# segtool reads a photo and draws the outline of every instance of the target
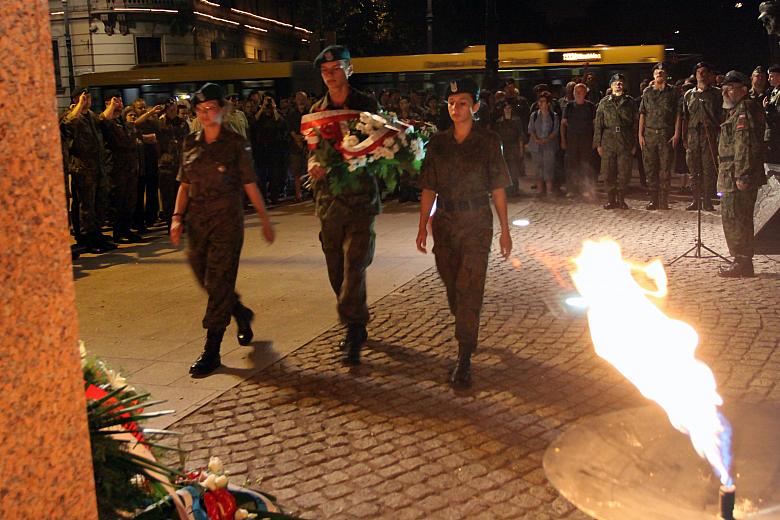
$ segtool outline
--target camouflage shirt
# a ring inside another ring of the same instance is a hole
[[[470,200],[490,193],[496,189],[511,186],[511,181],[501,148],[501,138],[494,132],[475,125],[462,143],[456,143],[452,128],[435,134],[427,145],[426,154],[421,170],[420,187],[434,191],[443,199],[449,201],[459,201]]]
[[[650,129],[675,131],[674,130],[679,109],[680,98],[675,88],[667,84],[660,90],[655,89],[652,85],[647,87],[643,92],[639,108],[639,113],[645,117],[645,126]]]
[[[715,128],[719,127],[723,119],[723,101],[721,89],[715,87],[711,87],[705,90],[700,90],[697,86],[686,92],[682,100],[682,110],[681,115],[687,123],[689,129],[701,126]]]
[[[216,141],[207,144],[202,130],[187,135],[183,143],[180,167],[177,180],[190,185],[189,190],[189,197],[192,202],[213,205],[224,201],[227,205],[235,202],[240,209],[245,184],[257,182],[249,143],[239,135],[223,126]]]
[[[328,185],[327,177],[313,183],[313,188],[316,214],[321,218],[337,217],[337,215],[345,217],[354,212],[372,215],[380,214],[381,208],[381,202],[379,190],[376,179],[372,176],[361,174],[359,187],[352,189],[346,189],[337,196],[332,194]],[[378,112],[378,104],[375,99],[351,87],[345,103],[341,106],[337,106],[332,102],[328,93],[311,107],[311,113],[329,110],[346,109],[365,111],[373,113]]]
[[[771,90],[768,96],[768,103],[765,108],[766,112],[766,129],[764,137],[765,142],[769,142],[780,138],[780,87]]]
[[[63,116],[60,123],[62,134],[70,145],[69,152],[71,161],[70,166],[74,171],[85,170],[93,172],[106,171],[107,161],[104,145],[103,136],[100,130],[100,121],[97,115],[89,109],[78,116],[74,115],[75,104],[71,106]]]
[[[177,117],[170,120],[163,116],[156,121],[157,130],[156,131],[160,154],[158,161],[158,166],[164,170],[176,172],[179,167],[179,160],[181,156],[182,145],[186,136],[189,134],[189,127],[186,121]]]
[[[719,168],[717,184],[718,192],[733,192],[737,190],[736,181],[743,175],[748,177],[753,188],[766,183],[766,179],[763,166],[764,156],[763,133],[764,125],[761,110],[754,101],[745,98],[736,105],[730,112],[726,120],[721,126],[721,131],[718,148],[719,160]]]
[[[615,96],[611,94],[601,100],[596,111],[594,126],[593,148],[601,146],[607,152],[630,151],[636,147],[638,129],[637,108],[634,100],[630,95]]]

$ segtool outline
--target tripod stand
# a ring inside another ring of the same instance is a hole
[[[683,258],[719,258],[731,264],[733,262],[728,259],[707,246],[703,244],[701,237],[702,209],[704,201],[704,191],[700,178],[696,195],[697,207],[697,234],[695,242],[693,246],[685,252],[677,257],[668,264],[671,266]],[[702,249],[710,253],[710,255],[702,255]]]

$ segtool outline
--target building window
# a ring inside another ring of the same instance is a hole
[[[157,37],[136,37],[136,42],[137,60],[139,64],[150,63],[162,63],[161,38]]]
[[[60,64],[59,45],[57,40],[53,40],[52,43],[53,63],[54,67],[54,76],[55,80],[56,90],[59,93],[63,92],[63,88],[62,81]]]

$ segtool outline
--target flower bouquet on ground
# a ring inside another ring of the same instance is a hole
[[[87,415],[92,453],[99,519],[104,520],[122,518],[144,520],[241,520],[248,519],[295,520],[283,513],[271,495],[228,484],[228,475],[219,459],[212,458],[208,467],[192,472],[170,467],[157,459],[160,455],[171,452],[178,453],[183,469],[184,457],[181,449],[156,443],[152,440],[178,434],[167,430],[142,428],[140,424],[151,418],[174,413],[170,410],[149,412],[143,409],[165,402],[150,400],[150,394],[137,391],[118,373],[101,360],[87,355],[82,342],[80,346],[87,404]]]
[[[326,171],[324,177],[316,178],[310,174],[309,183],[326,182],[330,192],[335,196],[360,186],[360,177],[366,175],[373,176],[391,190],[395,187],[399,175],[405,171],[413,178],[418,175],[425,153],[425,148],[430,136],[431,128],[419,129],[398,120],[391,114],[374,114],[352,110],[330,110],[305,115],[302,119],[301,129],[310,150],[309,171],[317,165]]]

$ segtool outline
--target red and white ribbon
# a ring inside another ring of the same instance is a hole
[[[346,159],[350,159],[365,156],[382,146],[385,140],[405,131],[409,125],[400,122],[392,124],[385,122],[382,128],[377,129],[362,141],[355,145],[348,145],[343,142],[345,135],[341,132],[333,138],[334,146],[342,155]],[[306,138],[315,135],[315,129],[333,125],[340,127],[341,123],[359,119],[362,112],[354,110],[330,110],[303,115],[301,123],[301,132]],[[310,149],[316,148],[316,144],[310,145]]]

